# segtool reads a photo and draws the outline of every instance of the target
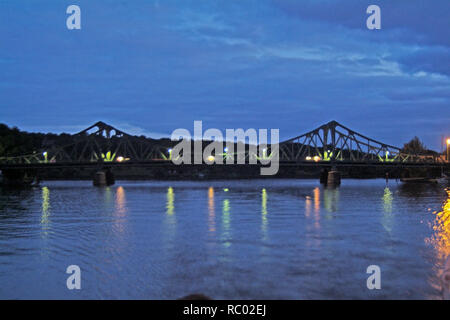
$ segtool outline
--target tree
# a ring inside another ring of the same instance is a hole
[[[405,144],[402,150],[404,153],[415,154],[423,154],[428,153],[428,149],[427,148],[420,139],[416,136],[407,143]]]

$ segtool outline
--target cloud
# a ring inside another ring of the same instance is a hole
[[[186,0],[116,2],[79,0],[84,21],[81,32],[73,33],[65,30],[63,5],[44,0],[38,5],[8,0],[1,2],[5,9],[0,11],[0,30],[3,34],[0,55],[2,74],[0,78],[0,118],[8,124],[53,131],[102,120],[133,134],[155,136],[168,134],[176,128],[192,128],[193,120],[204,120],[205,126],[219,128],[279,128],[282,138],[294,137],[334,118],[350,127],[362,126],[367,135],[400,146],[411,132],[428,137],[430,147],[435,143],[431,134],[444,134],[448,127],[438,120],[432,129],[424,125],[412,128],[407,125],[423,119],[448,119],[450,48],[449,38],[450,2],[437,0],[432,5],[419,0],[379,1],[382,11],[382,30],[372,32],[365,28],[367,1],[295,0],[202,1]]]

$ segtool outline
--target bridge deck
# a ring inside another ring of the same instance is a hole
[[[41,170],[52,169],[75,168],[112,168],[116,167],[120,168],[133,167],[163,167],[168,168],[198,166],[210,167],[219,166],[235,167],[250,166],[265,167],[269,165],[255,164],[205,164],[182,164],[178,165],[166,160],[149,160],[147,161],[108,162],[68,162],[46,163],[16,164],[0,164],[0,170],[4,170],[19,169],[23,170],[30,169],[37,169]],[[450,163],[428,163],[406,162],[372,162],[338,161],[334,162],[326,161],[280,161],[278,166],[283,167],[293,166],[298,167],[350,167],[395,168],[442,168],[446,170],[450,170]]]

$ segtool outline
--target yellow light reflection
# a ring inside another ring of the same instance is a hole
[[[314,218],[315,222],[314,226],[317,228],[320,228],[320,188],[318,187],[316,187],[313,192],[314,196]]]
[[[175,246],[175,238],[177,227],[177,221],[175,213],[175,203],[174,205],[175,196],[174,191],[172,187],[168,187],[166,194],[166,212],[164,222],[164,241],[165,251],[170,252]]]
[[[115,218],[113,225],[114,230],[117,234],[121,234],[124,233],[125,229],[125,223],[124,219],[126,216],[127,209],[126,202],[126,197],[124,187],[120,186],[116,189],[115,200],[115,210],[114,214]]]
[[[264,234],[264,238],[266,238],[267,234],[268,219],[267,218],[268,211],[267,210],[267,193],[265,188],[263,188],[262,191],[261,213],[262,215],[262,226],[261,226],[263,234]]]
[[[315,213],[319,213],[320,211],[320,189],[321,188],[317,187],[313,190],[314,198],[314,209]]]
[[[385,230],[390,233],[392,232],[393,224],[392,205],[393,199],[393,195],[389,188],[387,186],[384,190],[384,194],[382,199],[383,203],[383,209],[384,213],[381,220],[381,223]]]
[[[172,187],[169,187],[167,191],[167,195],[166,210],[167,215],[172,215],[175,213],[174,200],[175,197],[174,192]]]
[[[121,186],[119,186],[116,191],[116,209],[120,216],[122,216],[125,214],[126,210],[126,204],[125,191],[123,187]]]
[[[393,197],[392,193],[388,187],[387,186],[384,190],[383,201],[383,208],[386,213],[392,213],[392,205]]]
[[[446,188],[447,196],[448,196],[443,206],[443,210],[439,212],[435,212],[435,222],[433,227],[434,235],[426,240],[427,243],[431,243],[437,251],[438,259],[446,259],[450,254],[450,188]]]
[[[230,211],[231,207],[230,206],[230,202],[228,199],[224,199],[222,205],[222,214],[223,234],[223,240],[225,240],[224,245],[226,247],[228,247],[232,244],[228,241],[230,238],[230,224],[231,220]]]
[[[42,210],[41,223],[42,225],[46,225],[49,223],[50,209],[50,192],[48,188],[49,187],[44,186],[42,189]]]
[[[41,221],[40,220],[41,225],[43,234],[42,233],[43,238],[48,236],[48,232],[50,228],[50,191],[48,187],[44,186],[43,188],[42,186],[42,207],[41,212],[42,210]]]
[[[41,202],[42,200],[41,209],[42,212],[40,221],[41,227],[41,236],[44,241],[47,241],[51,227],[50,215],[51,215],[50,195],[50,191],[48,187],[44,186],[41,190]],[[41,247],[41,256],[48,259],[50,255],[47,245]]]
[[[213,233],[216,231],[215,222],[215,212],[214,193],[214,189],[213,187],[209,187],[208,192],[208,213],[209,213],[208,217],[209,231]]]

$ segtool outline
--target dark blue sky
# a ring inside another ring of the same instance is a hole
[[[65,0],[0,0],[0,122],[27,130],[49,132],[76,132],[99,120],[105,121],[125,131],[157,137],[168,135],[177,127],[193,130],[193,120],[203,120],[204,127],[227,128],[279,128],[282,140],[303,133],[333,119],[366,135],[384,142],[400,146],[415,135],[423,139],[428,147],[440,150],[441,136],[450,134],[450,0],[421,1],[417,0],[349,0],[345,1],[317,0],[199,0],[161,1]],[[69,31],[66,27],[66,7],[71,4],[80,5],[82,12],[82,30]],[[382,12],[382,30],[369,31],[366,27],[366,7],[371,4],[380,5]]]

